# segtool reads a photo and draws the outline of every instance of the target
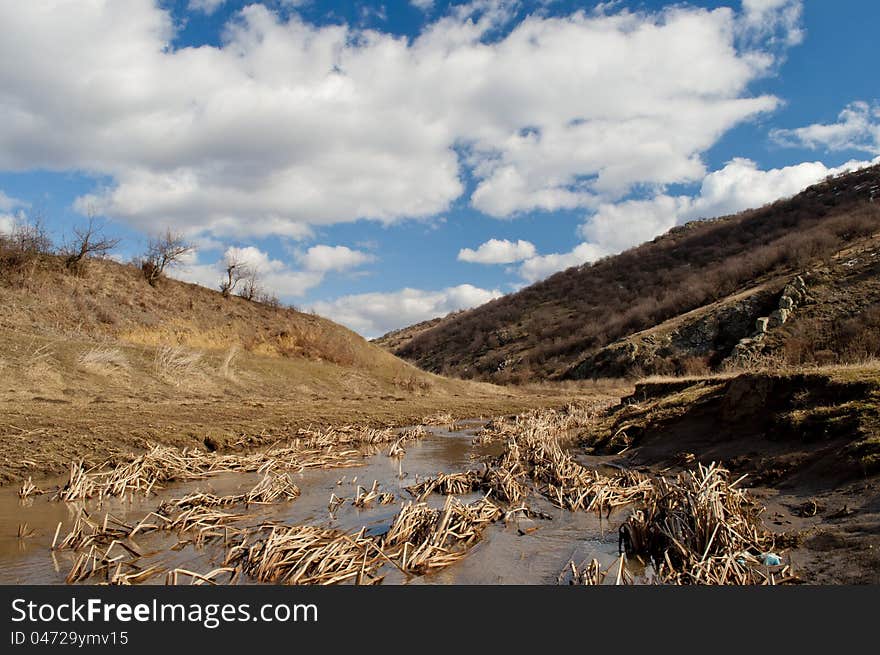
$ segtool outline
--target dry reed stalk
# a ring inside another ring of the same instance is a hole
[[[234,584],[238,579],[240,572],[237,568],[231,567],[219,567],[205,574],[201,574],[181,568],[176,568],[167,572],[165,580],[165,585],[178,585],[180,578],[189,578],[189,585],[218,585],[216,578],[226,573],[230,576],[225,584]]]
[[[738,485],[743,478],[730,482],[729,471],[713,464],[680,474],[675,479],[657,478],[643,509],[633,512],[620,529],[620,546],[627,554],[650,558],[660,582],[676,584],[775,584],[794,580],[789,566],[770,567],[762,566],[758,557],[773,546],[773,537],[761,526],[760,509]]]
[[[361,486],[357,487],[356,495],[352,502],[353,506],[360,508],[364,508],[376,502],[381,505],[393,503],[395,499],[394,493],[378,491],[379,482],[375,479],[372,486],[369,490]]]
[[[32,495],[41,495],[46,493],[45,491],[37,487],[33,482],[31,477],[29,476],[22,484],[18,492],[19,498],[24,499]]]

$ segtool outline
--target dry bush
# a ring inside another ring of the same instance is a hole
[[[200,369],[199,365],[202,359],[202,353],[195,351],[191,351],[179,346],[161,346],[156,351],[154,362],[154,370],[157,376],[164,381],[178,386],[182,380],[190,378],[199,373]]]
[[[95,347],[83,353],[77,358],[77,362],[80,367],[86,370],[103,375],[114,375],[125,374],[129,372],[130,368],[129,362],[124,354],[119,348],[107,347]]]
[[[10,284],[19,285],[32,278],[39,264],[41,257],[52,252],[53,246],[50,238],[41,218],[39,216],[31,219],[25,218],[19,218],[15,220],[10,231],[6,233],[0,233],[0,280],[5,281]]]

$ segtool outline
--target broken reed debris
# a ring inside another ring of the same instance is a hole
[[[239,569],[261,582],[292,584],[337,584],[342,582],[372,580],[382,560],[373,540],[365,535],[364,529],[352,536],[337,530],[305,525],[281,526],[263,526],[254,534],[247,534],[241,543],[229,548],[223,565]],[[252,544],[248,542],[249,537],[257,537]]]
[[[357,487],[356,495],[352,502],[353,506],[360,508],[365,508],[375,503],[382,505],[393,503],[396,500],[394,494],[389,492],[381,492],[378,490],[379,482],[376,479],[369,490],[361,486]]]
[[[634,585],[634,577],[626,570],[626,554],[620,554],[618,558],[607,568],[603,571],[598,560],[594,558],[588,563],[584,562],[578,567],[572,559],[560,574],[557,582],[561,583],[567,575],[569,585],[579,585],[596,586],[604,584],[609,574],[615,570],[615,585]]]
[[[25,499],[33,495],[41,495],[46,493],[45,491],[37,487],[33,482],[30,476],[22,483],[18,493],[20,499]]]
[[[403,506],[381,541],[381,549],[396,562],[398,568],[407,573],[420,574],[448,566],[464,557],[470,547],[480,539],[484,528],[502,517],[504,513],[500,507],[485,498],[474,503],[464,504],[453,496],[448,496],[442,510],[434,509],[423,503],[409,503]]]
[[[55,500],[68,501],[134,494],[147,495],[167,482],[201,479],[225,472],[258,472],[265,473],[278,470],[302,470],[310,468],[361,466],[364,453],[358,449],[391,442],[401,449],[404,443],[423,437],[428,433],[422,427],[399,431],[389,428],[377,429],[354,426],[342,426],[320,430],[302,429],[290,445],[271,448],[266,451],[246,454],[216,454],[194,449],[179,450],[172,447],[155,445],[147,452],[127,462],[114,465],[108,464],[87,468],[82,461],[71,463],[68,481],[55,496]],[[30,494],[38,491],[25,483],[22,490]]]
[[[426,428],[422,425],[400,431],[398,439],[393,444],[387,453],[388,457],[397,458],[402,457],[406,452],[404,447],[407,443],[421,439],[430,434]]]
[[[761,526],[760,514],[762,510],[738,485],[743,478],[730,482],[729,471],[713,464],[682,473],[672,479],[663,477],[655,479],[643,508],[634,511],[619,530],[619,548],[631,557],[636,556],[652,563],[658,581],[667,584],[778,584],[797,580],[788,565],[769,567],[761,565],[761,555],[773,547],[773,536]]]
[[[165,579],[165,585],[176,585],[181,584],[181,579],[188,579],[190,585],[211,585],[213,586],[218,584],[217,578],[224,575],[228,575],[228,579],[223,584],[235,584],[240,576],[240,570],[233,567],[219,567],[205,574],[201,574],[182,568],[176,568],[167,572]]]
[[[451,413],[441,411],[424,417],[421,421],[421,425],[442,427],[451,426],[455,423],[455,419]]]
[[[196,492],[180,498],[172,499],[161,504],[158,512],[165,514],[178,510],[191,508],[196,506],[209,507],[227,506],[242,503],[247,505],[254,504],[265,504],[292,500],[300,496],[300,490],[291,480],[288,474],[268,472],[256,486],[247,493],[231,495],[219,496],[212,494]]]
[[[442,510],[432,508],[423,503],[409,503],[403,506],[384,535],[367,536],[364,528],[352,535],[338,530],[305,525],[291,526],[269,525],[247,532],[240,543],[229,548],[224,566],[239,567],[258,581],[289,584],[337,584],[347,582],[359,584],[374,584],[382,581],[378,573],[383,564],[390,564],[406,574],[421,574],[447,566],[462,558],[470,547],[479,540],[485,526],[503,516],[502,509],[487,499],[465,505],[451,495]]]

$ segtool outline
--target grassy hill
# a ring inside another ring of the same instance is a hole
[[[551,392],[540,395],[447,379],[422,371],[327,319],[282,307],[222,295],[208,288],[164,278],[154,287],[146,282],[139,268],[105,259],[91,260],[80,274],[70,274],[59,255],[32,252],[25,257],[0,247],[0,383],[0,482],[64,469],[72,459],[96,460],[141,448],[149,441],[216,448],[261,444],[293,434],[300,426],[337,424],[407,425],[440,410],[462,417],[512,411],[536,405],[565,402]]]
[[[819,351],[826,364],[880,354],[880,344],[870,336],[878,327],[876,288],[870,284],[876,273],[877,234],[880,230],[880,165],[825,180],[788,199],[739,214],[681,225],[658,238],[617,255],[563,271],[518,292],[441,321],[393,347],[393,352],[427,370],[468,378],[501,381],[709,372],[730,363],[732,356],[780,356],[807,361]],[[758,346],[741,342],[754,336],[757,320],[777,310],[787,287],[800,276],[809,287],[790,323],[772,328]],[[823,316],[824,326],[847,320],[848,337],[816,347],[808,342],[796,356],[793,339],[805,340],[811,329],[820,338],[823,323],[804,321],[810,314]],[[859,298],[854,305],[827,303],[822,293],[835,285],[834,278],[857,266],[859,279],[852,279],[848,290]]]

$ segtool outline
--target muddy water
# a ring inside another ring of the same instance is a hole
[[[303,493],[292,502],[223,509],[233,513],[247,512],[240,525],[258,525],[268,520],[291,524],[310,524],[350,531],[366,527],[369,534],[384,533],[402,503],[412,499],[405,487],[424,477],[478,467],[481,457],[497,452],[497,446],[474,446],[471,441],[480,423],[466,422],[451,430],[430,427],[431,434],[418,442],[407,444],[403,460],[388,458],[384,451],[365,457],[363,467],[309,470],[290,475]],[[436,573],[407,579],[396,570],[383,570],[385,583],[434,584],[556,584],[559,573],[571,558],[578,563],[594,557],[604,564],[611,564],[617,556],[616,527],[624,517],[612,515],[610,522],[594,515],[557,509],[541,498],[531,497],[529,503],[532,508],[547,513],[552,519],[519,519],[490,526],[464,559]],[[258,474],[228,473],[203,480],[170,484],[156,496],[73,503],[50,502],[51,494],[20,500],[14,487],[0,488],[0,584],[63,584],[77,554],[50,551],[57,524],[62,523],[60,536],[66,535],[80,508],[85,507],[95,519],[103,519],[105,512],[133,524],[167,499],[198,491],[222,495],[248,492],[262,477]],[[195,548],[191,544],[173,551],[179,540],[176,534],[155,533],[134,538],[143,556],[138,562],[143,568],[156,563],[168,570],[178,567],[204,573],[222,565],[225,549],[218,543]],[[328,507],[331,495],[353,499],[359,486],[369,487],[378,479],[381,491],[395,493],[396,503],[357,509],[349,501],[330,514]],[[426,501],[439,508],[446,499],[434,494]],[[19,526],[26,523],[31,536],[18,538]],[[64,480],[42,482],[39,486],[49,490]],[[165,576],[157,575],[149,582],[162,583]],[[460,497],[465,502],[477,499],[478,495]]]

